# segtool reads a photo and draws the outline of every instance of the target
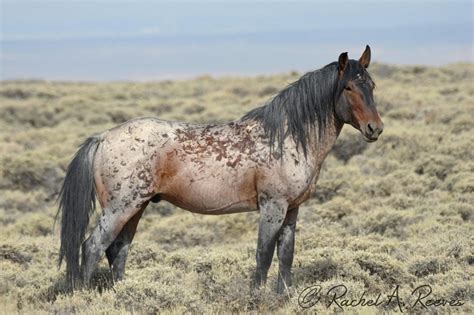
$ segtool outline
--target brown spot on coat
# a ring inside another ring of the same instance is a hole
[[[241,163],[242,157],[242,156],[240,153],[235,160],[233,162],[229,161],[225,164],[228,166],[232,168],[235,168],[240,161]]]

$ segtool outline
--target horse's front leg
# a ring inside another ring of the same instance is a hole
[[[272,261],[273,255],[275,250],[275,246],[278,235],[284,221],[287,211],[288,205],[285,200],[274,199],[263,194],[259,196],[260,221],[259,226],[256,259],[257,264],[254,285],[257,287],[265,283],[267,278],[267,274]]]
[[[294,209],[290,209],[287,213],[277,241],[277,253],[279,261],[279,275],[278,279],[277,292],[281,294],[287,288],[291,286],[291,267],[293,262],[294,250],[295,236],[295,232],[296,222],[298,214],[298,208]]]

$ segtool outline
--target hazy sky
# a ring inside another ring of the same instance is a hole
[[[442,64],[463,61],[473,62],[473,9],[471,1],[316,1],[309,2],[239,1],[212,2],[202,1],[70,1],[9,1],[1,0],[0,79],[35,78],[77,80],[139,80],[190,77],[203,74],[217,75],[271,73],[295,70],[305,71],[317,68],[335,60],[340,52],[347,51],[354,59],[358,58],[366,44],[370,44],[376,61],[395,64]]]

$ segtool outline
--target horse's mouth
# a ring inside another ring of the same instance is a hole
[[[364,142],[365,141],[369,143],[374,142],[378,140],[378,137],[369,137],[365,135],[363,135]]]

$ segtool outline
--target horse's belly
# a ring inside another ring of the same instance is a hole
[[[195,213],[212,215],[229,214],[234,213],[255,211],[256,209],[252,202],[248,201],[235,201],[231,203],[224,203],[204,204],[200,204],[191,199],[186,197],[182,198],[175,196],[167,195],[163,197],[163,199],[170,202],[175,205],[181,208],[189,211]]]
[[[256,210],[256,192],[252,191],[251,183],[247,183],[237,180],[232,180],[209,178],[205,178],[201,180],[193,178],[187,178],[179,185],[175,185],[162,194],[162,199],[170,202],[181,208],[197,213],[206,214],[221,214],[242,212],[246,212]]]

